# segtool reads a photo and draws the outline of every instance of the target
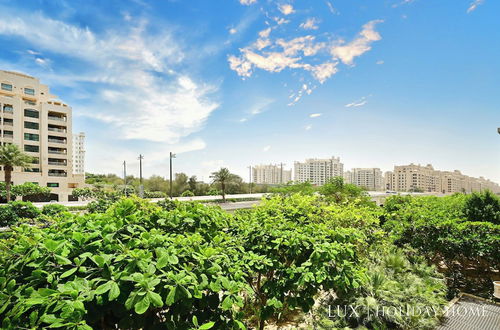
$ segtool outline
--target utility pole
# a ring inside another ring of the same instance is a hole
[[[169,195],[171,200],[173,198],[172,187],[173,189],[172,182],[172,173],[173,175],[172,168],[172,159],[177,157],[176,156],[174,153],[170,152],[170,191]]]
[[[124,182],[124,193],[126,197],[127,195],[127,188],[126,171],[126,161],[123,161],[123,166]]]
[[[252,166],[247,167],[249,168],[249,193],[252,194]]]
[[[144,198],[144,189],[143,185],[142,168],[142,161],[144,158],[144,156],[140,154],[138,160],[139,158],[140,164],[140,179],[139,194],[141,198]]]

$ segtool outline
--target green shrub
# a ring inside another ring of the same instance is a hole
[[[361,286],[353,293],[349,295],[339,295],[335,298],[325,297],[319,307],[314,314],[313,323],[314,327],[329,328],[396,329],[435,329],[438,324],[439,319],[447,302],[445,298],[446,288],[444,281],[434,267],[429,267],[423,259],[410,253],[409,258],[403,251],[388,247],[381,250],[377,249],[372,252],[366,265],[369,270],[364,278]],[[320,317],[327,314],[330,318]],[[344,305],[347,309],[343,309]]]
[[[470,221],[486,221],[491,222],[495,224],[500,224],[500,197],[487,190],[483,192],[474,192],[473,194],[469,195],[465,203],[464,210],[465,217]]]
[[[67,212],[68,210],[69,209],[65,206],[60,204],[54,204],[48,204],[43,206],[42,210],[42,214],[50,216],[54,216],[63,212]]]
[[[194,193],[192,192],[193,191],[188,190],[184,191],[181,195],[181,197],[193,197],[194,195]]]
[[[18,215],[14,212],[13,208],[9,205],[4,205],[6,206],[0,206],[0,227],[3,227],[10,226],[17,223],[19,219]]]
[[[121,200],[105,214],[78,216],[67,213],[46,229],[24,225],[15,229],[10,239],[1,242],[0,257],[0,318],[3,328],[63,328],[67,329],[116,328],[138,329],[163,327],[171,329],[204,328],[238,328],[243,325],[237,307],[243,305],[240,293],[248,285],[243,281],[240,258],[242,252],[237,248],[237,242],[215,225],[204,224],[211,219],[217,224],[217,217],[225,217],[224,213],[215,209],[199,217],[199,225],[194,225],[181,233],[185,223],[203,207],[191,205],[197,209],[189,211],[189,206],[171,216],[157,208],[151,215],[137,207],[134,200]],[[171,233],[172,228],[177,228],[179,233]],[[205,234],[213,238],[208,240],[203,238]]]
[[[11,201],[13,202],[9,202],[9,205],[17,215],[19,218],[34,219],[38,217],[41,213],[40,209],[36,207],[30,202],[16,201]]]

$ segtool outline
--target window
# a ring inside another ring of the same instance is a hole
[[[40,172],[40,168],[24,168],[24,172]]]
[[[5,130],[4,129],[3,136],[6,137],[12,138],[13,136],[13,131],[9,131]]]
[[[32,157],[32,159],[31,163],[34,164],[39,164],[39,158],[37,157]]]
[[[3,124],[9,126],[13,126],[13,119],[5,118],[3,120]]]
[[[24,122],[24,127],[28,129],[34,129],[38,130],[39,128],[39,123],[33,122]]]
[[[39,183],[37,182],[30,182],[35,185],[39,185]]]
[[[39,112],[37,110],[31,109],[25,109],[24,111],[24,115],[27,117],[35,118],[39,118]]]
[[[39,152],[39,146],[29,145],[24,145],[24,151],[29,152]]]
[[[34,105],[32,106],[36,105],[36,102],[29,100],[24,100],[24,103],[30,105]]]
[[[11,84],[1,83],[1,89],[4,90],[8,91],[12,91],[12,86]]]
[[[28,133],[24,133],[24,138],[25,140],[34,141],[39,141],[39,135],[37,134]]]
[[[28,95],[35,95],[35,90],[31,88],[25,88],[24,91],[25,94]]]
[[[56,188],[60,187],[59,186],[59,183],[47,183],[47,187]]]
[[[13,107],[14,106],[5,104],[3,107],[3,111],[6,112],[13,112]]]

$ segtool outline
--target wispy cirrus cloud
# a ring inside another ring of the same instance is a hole
[[[102,113],[92,110],[85,114],[92,118],[105,122],[119,131],[121,138],[176,143],[182,138],[200,129],[210,114],[218,107],[218,103],[210,100],[210,94],[216,91],[217,87],[197,82],[186,73],[178,73],[173,68],[184,60],[184,52],[170,33],[164,30],[160,35],[149,32],[147,20],[139,20],[135,23],[118,31],[108,31],[100,33],[65,22],[49,18],[39,13],[12,12],[8,9],[2,7],[2,12],[8,15],[0,21],[0,34],[23,39],[36,51],[63,56],[85,64],[86,74],[80,75],[76,72],[68,75],[67,79],[72,79],[74,84],[93,83],[99,84],[98,92],[91,101],[94,106],[87,109],[107,109]]]
[[[467,13],[471,13],[472,11],[476,10],[478,6],[482,5],[484,2],[484,0],[474,0],[469,6],[467,10]]]
[[[358,35],[358,36],[351,41],[347,43],[342,40],[338,41],[337,44],[331,47],[331,54],[336,57],[340,59],[343,63],[348,65],[352,65],[355,57],[359,57],[371,49],[371,45],[373,42],[381,40],[381,36],[375,29],[376,24],[383,22],[383,20],[373,20],[364,25],[362,31]]]
[[[298,26],[305,30],[316,30],[320,27],[318,26],[319,20],[315,18],[309,18]]]
[[[310,114],[309,117],[312,118],[317,118],[321,116],[323,114],[319,113],[312,113],[314,114]]]
[[[349,108],[354,107],[358,107],[363,106],[368,102],[366,97],[362,97],[362,98],[356,101],[346,104],[345,107]]]
[[[239,0],[239,2],[243,5],[248,5],[246,6],[254,4],[258,1],[256,0]]]

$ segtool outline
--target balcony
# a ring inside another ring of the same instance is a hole
[[[58,170],[49,170],[48,172],[48,176],[59,177],[67,177],[67,173],[66,171]]]
[[[3,110],[3,112],[8,113],[13,113],[13,107],[10,105],[4,105]]]
[[[6,138],[13,139],[13,133],[10,133],[4,132],[3,137]]]
[[[49,154],[55,154],[66,155],[67,153],[68,152],[64,149],[53,149],[49,148],[48,151]]]
[[[49,165],[62,166],[67,166],[67,160],[63,159],[53,159],[49,158],[48,163]]]
[[[54,127],[49,126],[48,129],[48,131],[63,133],[66,133],[67,132],[66,128],[62,128]]]
[[[48,141],[49,143],[53,143],[66,144],[66,139],[61,139],[53,137],[48,137]]]
[[[3,124],[3,125],[8,126],[13,126],[13,121],[8,121],[4,119]]]

